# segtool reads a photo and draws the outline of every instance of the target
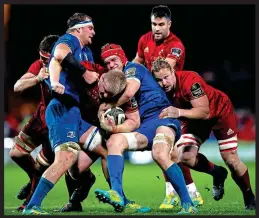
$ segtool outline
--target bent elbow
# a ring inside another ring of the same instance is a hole
[[[14,86],[14,92],[20,92],[21,90],[19,82],[17,82]]]

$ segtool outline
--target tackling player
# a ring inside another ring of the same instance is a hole
[[[111,44],[106,44],[102,49],[101,55],[103,60],[106,64],[108,69],[116,69],[123,70],[125,73],[126,65],[129,63],[125,54],[121,47],[119,45]],[[179,167],[182,169],[187,187],[189,193],[195,205],[198,206],[202,204],[203,202],[191,177],[189,168],[178,162]],[[175,207],[179,202],[179,198],[175,190],[171,184],[169,180],[166,184],[167,194],[164,201],[160,206],[160,208],[165,209],[169,209]],[[134,95],[137,89],[136,84],[134,80],[127,80],[127,87],[123,95],[119,99],[114,106],[119,106],[130,100]],[[100,109],[99,114],[103,113],[103,109],[101,106]],[[106,104],[103,106],[106,108],[112,105]]]
[[[50,190],[54,187],[54,185],[61,177],[77,160],[80,147],[78,143],[80,134],[80,129],[84,127],[86,129],[92,126],[81,119],[79,107],[79,99],[80,85],[86,83],[91,84],[98,79],[98,73],[87,71],[78,61],[88,60],[93,61],[92,53],[87,45],[92,43],[92,39],[95,34],[93,23],[91,18],[85,14],[80,13],[76,13],[67,20],[68,28],[67,33],[60,37],[52,51],[48,68],[50,73],[48,84],[52,92],[52,98],[46,109],[46,114],[45,114],[47,126],[49,130],[49,137],[51,146],[55,154],[54,163],[46,170],[41,178],[37,187],[29,203],[23,211],[23,214],[28,215],[32,214],[43,215],[48,213],[41,210],[40,206],[42,201]]]
[[[40,59],[39,59],[32,63],[27,72],[14,84],[14,92],[21,92],[29,88],[39,84],[41,89],[41,99],[36,111],[32,116],[28,122],[20,132],[18,136],[15,137],[14,144],[9,154],[13,161],[15,161],[28,175],[30,179],[29,183],[22,188],[16,197],[21,200],[26,199],[22,205],[16,209],[21,210],[27,205],[28,201],[38,182],[39,178],[49,165],[53,159],[53,155],[49,145],[48,132],[45,121],[45,110],[50,100],[50,94],[48,90],[47,85],[43,82],[49,75],[46,67],[48,63],[51,51],[56,41],[58,40],[59,36],[55,35],[49,35],[44,37],[39,46],[39,51]],[[42,149],[37,156],[36,163],[30,154],[34,149],[42,144]]]
[[[143,149],[150,145],[149,150],[151,149],[151,142],[155,136],[161,134],[162,141],[155,141],[159,144],[153,147],[153,156],[161,168],[165,171],[171,182],[175,187],[178,193],[180,193],[183,208],[183,212],[195,212],[196,210],[191,201],[184,182],[179,178],[172,181],[172,175],[176,176],[175,174],[179,167],[170,160],[168,160],[170,148],[175,138],[174,132],[178,133],[177,122],[176,120],[169,120],[165,123],[158,119],[157,115],[166,105],[170,104],[165,95],[161,93],[161,89],[152,77],[151,73],[142,65],[136,63],[128,62],[125,54],[120,46],[113,44],[106,44],[102,49],[101,55],[109,70],[122,70],[125,72],[128,82],[124,93],[120,99],[118,105],[125,102],[125,99],[129,99],[136,94],[138,103],[139,104],[140,118],[138,113],[132,113],[132,117],[126,122],[118,126],[115,130],[108,126],[102,126],[112,133],[125,132],[130,132],[136,129],[136,125],[141,121],[141,127],[132,133],[112,135],[108,141],[111,144],[107,145],[109,154],[115,152],[114,155],[108,155],[108,166],[110,177],[111,177],[120,172],[123,167],[123,158],[120,157],[125,149],[136,150]],[[112,183],[112,189],[118,191],[118,192],[97,190],[97,195],[101,196],[105,196],[109,198],[113,195],[121,196],[122,188],[117,184],[121,184],[120,177],[115,177],[119,180],[114,179]],[[106,80],[102,76],[99,82],[99,89],[100,95],[104,98],[108,98],[109,94],[108,90],[114,85],[111,81]],[[123,200],[115,201],[117,200],[111,199],[110,203],[118,210],[123,210]],[[162,139],[171,139],[166,143]],[[117,170],[113,169],[115,165],[119,168]],[[166,148],[163,143],[169,145]],[[101,120],[101,125],[103,124],[104,120]],[[161,152],[161,156],[158,156],[159,152]],[[123,143],[125,146],[120,148]],[[163,148],[160,148],[162,142]],[[164,157],[164,163],[161,162]],[[109,147],[112,143],[113,147]]]
[[[220,200],[224,194],[224,183],[228,173],[224,167],[218,166],[209,161],[204,155],[198,152],[200,147],[209,137],[212,130],[218,142],[221,156],[225,163],[231,171],[231,176],[242,192],[245,206],[245,208],[255,210],[255,197],[252,190],[247,166],[240,160],[237,151],[238,147],[237,132],[237,124],[232,103],[226,94],[221,91],[214,88],[207,84],[196,72],[190,71],[175,71],[165,59],[159,58],[153,64],[152,71],[159,84],[167,94],[168,98],[175,104],[163,110],[160,115],[161,118],[180,118],[182,121],[182,135],[180,139],[176,144],[180,154],[180,160],[191,168],[197,171],[207,173],[213,177],[213,196],[215,200]]]

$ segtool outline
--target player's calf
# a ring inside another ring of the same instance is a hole
[[[245,206],[245,209],[250,209],[254,210],[255,208],[255,196],[253,192],[251,187],[249,175],[247,166],[241,161],[237,153],[237,152],[236,148],[232,151],[221,151],[221,155],[224,161],[230,170],[231,172],[232,177],[235,182],[239,187],[242,192]]]

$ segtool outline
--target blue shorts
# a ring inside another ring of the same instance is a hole
[[[148,145],[146,149],[144,150],[151,150],[152,148],[153,140],[156,134],[156,129],[160,126],[166,126],[172,128],[176,133],[175,143],[180,137],[181,135],[181,126],[179,120],[174,118],[169,118],[161,119],[156,116],[151,119],[145,120],[141,123],[140,127],[136,130],[133,132],[137,132],[146,136],[148,140]]]
[[[57,99],[53,98],[50,102],[46,109],[45,116],[47,126],[49,130],[49,138],[51,146],[53,150],[58,146],[64,143],[69,142],[73,142],[78,143],[80,138],[92,125],[83,120],[82,120],[80,111],[78,107],[64,104]]]

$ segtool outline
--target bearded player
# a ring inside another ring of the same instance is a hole
[[[171,67],[177,70],[183,70],[185,58],[185,48],[181,40],[169,30],[172,24],[171,17],[171,11],[167,6],[163,5],[153,7],[151,14],[151,19],[152,31],[145,34],[141,37],[138,43],[138,47],[137,54],[133,61],[134,62],[144,64],[151,72],[152,63],[159,57],[166,58]],[[190,194],[194,198],[197,205],[200,206],[203,204],[203,200],[201,197],[191,176],[190,169],[183,165],[182,170],[184,174],[186,184]],[[166,196],[163,202],[159,208],[162,209],[170,209],[177,205],[179,201],[179,199],[174,189],[164,174],[166,182]]]
[[[208,85],[196,72],[190,71],[175,71],[165,59],[159,58],[153,64],[152,71],[159,84],[167,94],[168,98],[172,100],[175,105],[167,108],[162,111],[160,115],[161,118],[168,118],[166,117],[179,118],[182,120],[182,135],[180,139],[176,144],[180,154],[180,160],[189,167],[197,171],[207,173],[213,177],[213,198],[218,201],[223,198],[224,192],[224,183],[228,173],[224,167],[218,166],[211,162],[202,154],[198,152],[200,147],[209,137],[212,130],[218,142],[221,156],[231,172],[231,176],[242,192],[245,206],[245,209],[255,210],[255,197],[250,184],[250,180],[247,166],[240,160],[237,151],[238,147],[237,132],[237,124],[232,103],[226,94]]]

